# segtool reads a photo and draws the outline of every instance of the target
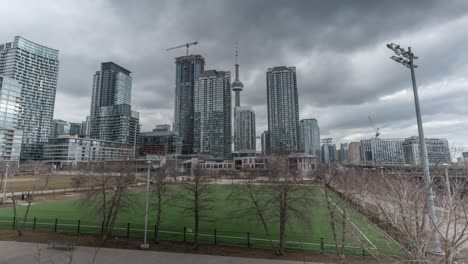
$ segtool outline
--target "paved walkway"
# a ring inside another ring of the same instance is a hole
[[[97,253],[94,264],[122,264],[126,263],[143,264],[176,264],[180,263],[203,264],[274,264],[297,264],[305,262],[258,259],[205,255],[161,252],[135,250],[117,249],[101,248]],[[96,251],[96,248],[88,247],[76,247],[71,251],[56,249],[48,249],[46,244],[23,243],[17,242],[0,241],[0,264],[22,264],[26,263],[55,264],[90,264]],[[310,264],[321,264],[319,263],[306,262]]]

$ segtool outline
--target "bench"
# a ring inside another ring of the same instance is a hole
[[[49,241],[48,244],[48,249],[51,245],[53,249],[54,248],[63,248],[68,250],[72,250],[74,247],[74,246],[71,242],[63,241]]]

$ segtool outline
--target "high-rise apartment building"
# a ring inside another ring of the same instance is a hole
[[[364,165],[378,166],[387,165],[403,165],[405,162],[403,147],[403,139],[385,139],[373,138],[371,139],[361,140],[361,148],[362,160]]]
[[[277,67],[269,68],[266,74],[267,88],[268,127],[270,134],[270,146],[272,152],[285,152],[298,151],[300,150],[299,127],[299,111],[297,85],[296,74],[296,68],[294,67],[279,66]]]
[[[336,145],[331,143],[324,143],[321,148],[322,160],[323,163],[333,163],[337,161],[338,160],[337,153]]]
[[[182,143],[180,138],[177,132],[171,131],[170,126],[165,124],[163,125],[156,125],[156,128],[151,132],[144,132],[140,133],[139,140],[140,141],[139,152],[140,157],[151,155],[159,155],[176,154],[180,154],[181,150],[180,150]]]
[[[425,138],[429,163],[433,165],[437,164],[448,163],[451,161],[449,148],[447,139]],[[421,155],[421,151],[419,147],[419,137],[414,136],[408,138],[404,140],[403,145],[404,152],[405,156],[405,162],[410,165],[417,166],[422,165]]]
[[[349,164],[356,165],[362,164],[361,163],[361,143],[359,142],[352,142],[349,144],[348,155],[348,160]]]
[[[194,95],[194,153],[211,155],[215,157],[222,157],[226,158],[230,156],[231,152],[231,101],[230,78],[230,72],[211,70],[203,72],[196,82],[195,86]]]
[[[256,135],[255,116],[254,112],[250,106],[236,106],[234,109],[234,147],[235,151],[239,151],[241,153],[256,153]]]
[[[135,111],[131,110],[131,101],[132,79],[128,70],[112,62],[106,62],[101,64],[101,70],[96,72],[93,79],[93,84],[91,106],[89,122],[89,137],[95,139],[106,141],[112,141],[135,146],[137,142],[137,135],[139,131],[139,113]]]
[[[270,146],[270,140],[269,131],[264,131],[261,135],[261,142],[262,154],[266,156],[269,155],[270,155],[271,151]]]
[[[304,119],[300,121],[300,143],[301,149],[303,149],[305,153],[311,154],[320,157],[320,151],[321,147],[320,142],[320,131],[317,120],[314,118],[310,119]]]
[[[177,57],[175,62],[176,66],[176,80],[175,103],[174,119],[173,130],[179,134],[182,140],[182,154],[189,154],[193,153],[194,137],[194,93],[195,83],[201,75],[204,70],[205,60],[201,55],[189,55],[187,56]]]
[[[20,158],[21,145],[23,132],[19,128],[19,120],[21,108],[21,92],[22,86],[18,81],[8,77],[0,76],[0,150],[0,161],[18,161]]]
[[[340,162],[340,163],[344,164],[348,164],[349,158],[348,159],[349,153],[349,147],[347,143],[341,143],[340,145],[340,149],[338,151],[338,158]]]
[[[43,144],[47,142],[51,127],[51,122],[53,117],[58,74],[59,69],[58,50],[52,49],[25,39],[17,35],[11,43],[0,44],[0,75],[12,78],[18,81],[22,85],[21,94],[21,112],[19,120],[19,127],[23,132],[22,137],[21,160],[36,160],[42,158],[43,150]]]

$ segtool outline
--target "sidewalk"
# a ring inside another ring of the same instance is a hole
[[[209,255],[160,252],[150,251],[119,249],[102,248],[97,251],[96,258],[94,264],[122,264],[126,263],[151,264],[157,263],[162,264],[190,263],[195,264],[287,264],[298,264],[303,262],[274,260],[219,256]],[[58,264],[66,264],[70,263],[79,264],[90,264],[97,249],[98,248],[86,247],[76,247],[71,251],[48,248],[46,244],[40,244],[0,241],[0,264],[12,264],[35,263],[47,264],[51,263]],[[320,263],[306,262],[309,264],[322,264]],[[72,262],[69,261],[72,257]]]

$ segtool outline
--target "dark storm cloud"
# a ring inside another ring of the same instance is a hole
[[[404,137],[417,132],[408,128],[415,116],[411,92],[398,97],[398,92],[410,88],[409,72],[387,58],[393,54],[383,46],[389,42],[398,42],[404,46],[413,46],[419,57],[418,79],[422,93],[433,84],[448,80],[447,92],[432,88],[430,97],[422,98],[425,121],[435,123],[443,119],[457,120],[466,117],[467,109],[463,103],[468,97],[462,90],[467,86],[459,80],[468,74],[468,49],[464,45],[468,40],[468,34],[467,1],[282,1],[276,0],[188,1],[44,1],[9,1],[9,8],[2,8],[0,22],[10,25],[0,32],[1,41],[10,41],[14,35],[21,35],[42,44],[59,49],[61,62],[57,95],[56,117],[77,121],[84,120],[88,113],[93,75],[102,61],[113,61],[131,70],[133,77],[133,107],[141,112],[141,119],[145,130],[151,129],[155,124],[172,122],[174,98],[174,57],[185,54],[185,49],[166,51],[166,48],[190,41],[199,41],[199,45],[191,48],[192,52],[202,54],[206,59],[208,69],[233,70],[235,42],[239,42],[241,75],[245,88],[241,95],[242,104],[253,105],[256,112],[258,133],[266,128],[266,96],[265,73],[268,67],[280,65],[297,66],[301,118],[318,117],[324,135],[333,135],[338,141],[369,134],[368,115],[372,115],[384,127],[388,127],[392,135]],[[444,131],[456,141],[468,147],[468,142],[451,132],[455,129],[465,129],[466,124],[449,126],[428,131],[440,135]],[[392,99],[381,100],[385,95]],[[13,26],[9,21],[18,21]]]

